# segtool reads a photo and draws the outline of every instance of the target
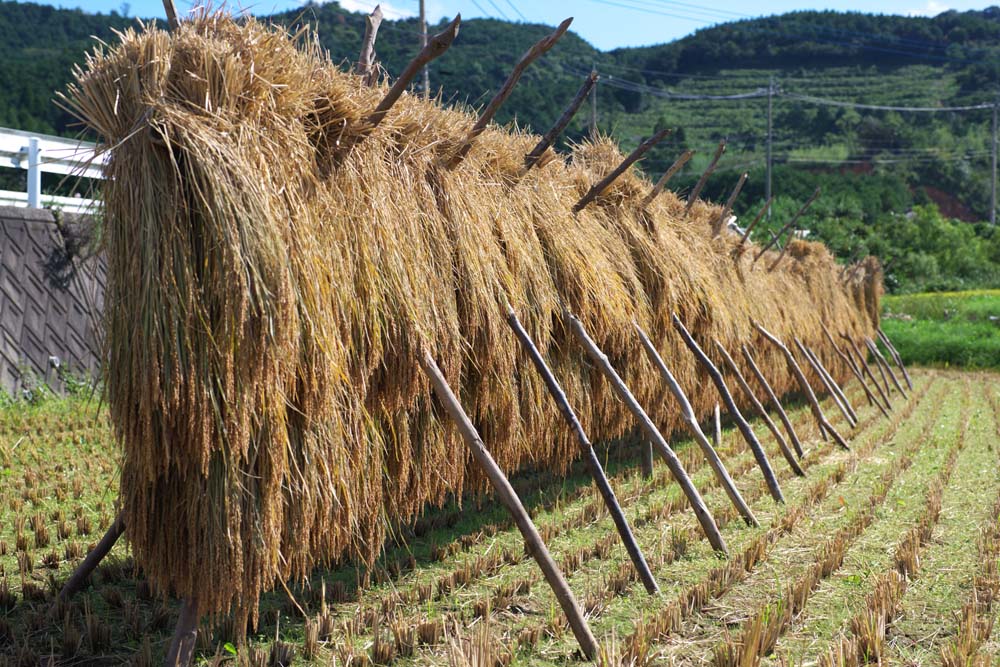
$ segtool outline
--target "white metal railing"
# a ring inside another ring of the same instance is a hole
[[[26,132],[0,127],[0,166],[24,169],[28,172],[26,192],[0,191],[0,205],[17,206],[33,208],[52,207],[75,213],[88,213],[100,206],[99,201],[77,197],[65,197],[41,194],[41,173],[50,173],[100,179],[103,175],[104,155],[96,156],[94,144],[53,136]]]

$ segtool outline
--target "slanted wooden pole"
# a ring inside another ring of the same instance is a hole
[[[845,418],[851,427],[855,427],[857,423],[856,419],[853,415],[851,410],[843,403],[839,394],[829,381],[825,373],[821,369],[817,361],[797,337],[793,337],[793,341],[800,353],[811,367],[823,386]]]
[[[167,20],[168,29],[173,30],[179,27],[179,19],[174,0],[163,0],[163,4]]]
[[[597,82],[599,77],[596,71],[592,71],[562,115],[536,145],[531,152],[525,156],[524,165],[521,175],[525,174],[538,164],[548,148],[551,147],[568,125]]]
[[[869,338],[865,338],[865,343],[869,348],[878,363],[888,375],[894,385],[905,400],[908,397],[906,392],[901,385],[891,367],[873,340]]]
[[[444,54],[452,44],[458,33],[461,20],[460,13],[444,30],[433,36],[429,42],[407,66],[391,88],[367,119],[369,133],[377,127],[384,119],[388,112],[424,66]]]
[[[843,389],[825,366],[818,353],[807,345],[803,344],[804,350],[815,363],[816,367],[822,374],[828,383],[850,414],[855,427],[859,421],[857,414]]]
[[[726,202],[722,212],[713,226],[713,237],[719,235],[725,226],[728,219],[732,212],[734,204],[748,177],[748,172],[743,172]]]
[[[883,386],[878,382],[867,361],[866,357],[853,339],[845,333],[839,334],[850,346],[849,351],[853,352],[856,358],[860,362],[860,366],[871,380],[885,405],[891,411],[892,405],[887,392],[887,383],[884,391]]]
[[[782,454],[795,474],[804,477],[805,473],[801,468],[782,434],[752,390],[735,361],[718,339],[714,340],[715,346],[721,357],[755,410],[775,437]]]
[[[713,444],[717,450],[721,445],[721,435],[722,431],[721,422],[721,414],[720,405],[716,403],[713,410]]]
[[[864,391],[867,399],[870,405],[879,409],[887,419],[889,415],[885,407],[874,395],[868,386],[859,368],[852,357],[845,353],[837,344],[825,324],[821,324],[825,335],[829,343],[834,350],[845,364],[849,367]]]
[[[699,179],[687,198],[685,212],[689,212],[695,201],[696,201],[708,179],[717,167],[718,163],[726,149],[726,141],[724,138],[719,144],[710,163]]]
[[[512,308],[508,306],[507,320],[541,377],[563,416],[574,433],[589,471],[603,499],[628,554],[631,559],[639,577],[648,593],[653,594],[659,593],[659,588],[632,533],[626,518],[590,441],[571,406],[564,392],[532,340],[521,324]]]
[[[660,373],[669,390],[680,406],[683,419],[689,431],[701,448],[722,487],[726,492],[734,506],[749,526],[759,526],[758,521],[740,493],[717,453],[720,442],[721,425],[718,404],[716,404],[715,419],[714,448],[703,432],[687,396],[642,328],[635,324],[636,329],[650,360]]]
[[[741,347],[743,356],[758,382],[763,387],[778,415],[790,439],[798,457],[802,458],[805,453],[792,423],[788,417],[778,397],[756,363],[748,347],[744,343]]]
[[[59,594],[61,600],[67,601],[81,589],[90,575],[111,550],[124,532],[125,527],[123,514],[119,513],[102,538],[77,567],[64,584]]]
[[[819,425],[821,430],[827,432],[843,448],[849,450],[849,446],[843,438],[826,418],[813,391],[804,374],[788,347],[779,339],[757,322],[752,322],[756,329],[767,339],[780,349],[785,357],[787,366],[796,378],[811,407],[813,414]]]
[[[193,655],[197,638],[198,624],[200,617],[197,597],[192,597],[185,600],[182,606],[180,615],[170,644],[166,656],[165,667],[186,667],[192,663]]]
[[[821,188],[817,187],[815,191],[797,212],[779,231],[758,253],[753,261],[754,265],[759,258],[779,240],[784,233],[791,228],[808,209],[821,193]]]
[[[561,572],[548,551],[536,528],[512,486],[485,446],[480,436],[462,407],[431,355],[426,351],[420,359],[421,367],[430,380],[435,394],[453,421],[474,457],[489,479],[501,502],[507,507],[524,539],[527,553],[534,557],[564,612],[583,653],[588,660],[595,660],[598,654],[598,645],[571,590]]]
[[[696,342],[676,314],[672,314],[672,320],[673,326],[681,336],[686,345],[709,375],[729,413],[735,422],[744,439],[752,451],[773,499],[780,504],[784,502],[782,491],[764,450],[749,424],[744,418],[738,408],[720,372]]]
[[[566,19],[550,34],[538,41],[526,52],[521,57],[498,92],[492,98],[470,131],[465,141],[456,153],[452,155],[445,165],[446,169],[451,170],[458,166],[464,159],[471,149],[475,140],[486,128],[493,119],[501,106],[508,99],[525,70],[538,58],[550,50],[567,31],[574,18],[570,17]]]
[[[589,336],[579,320],[570,313],[566,312],[565,316],[573,332],[593,362],[607,378],[615,392],[636,418],[640,426],[665,462],[687,498],[709,542],[716,551],[729,554],[725,541],[704,501],[688,475],[683,465],[660,432],[615,370],[606,356]]]
[[[670,134],[672,130],[666,128],[659,131],[641,144],[620,163],[615,169],[593,186],[573,207],[573,212],[577,213],[583,209],[606,190],[609,186],[631,166],[640,159],[652,148],[663,139]]]
[[[643,208],[653,201],[664,189],[667,183],[695,154],[695,150],[687,150],[679,156],[671,166],[667,169],[644,199],[642,204]]]
[[[362,46],[356,68],[356,73],[362,77],[368,85],[373,85],[377,78],[375,74],[375,53],[374,48],[377,35],[383,16],[380,5],[376,5],[373,11],[365,18],[366,26]]]
[[[745,230],[739,242],[738,246],[743,246],[749,238],[750,234],[760,220],[764,217],[765,213],[769,210],[773,200],[773,196],[765,200],[765,203],[754,219]]]
[[[913,387],[910,377],[902,361],[901,355],[887,336],[879,327],[876,330],[879,338],[884,344],[902,373],[905,381],[909,390],[912,391]]]

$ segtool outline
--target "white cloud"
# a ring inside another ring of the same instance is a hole
[[[417,12],[407,9],[402,9],[385,2],[362,0],[337,0],[340,6],[347,11],[369,13],[373,10],[376,4],[380,4],[384,18],[391,20],[395,20],[415,16]]]
[[[928,0],[925,6],[921,8],[911,9],[904,12],[905,16],[921,16],[932,17],[949,10],[949,7],[936,0]]]

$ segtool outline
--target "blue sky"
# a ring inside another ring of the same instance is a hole
[[[811,3],[800,0],[764,0],[751,6],[732,0],[578,0],[572,2],[552,0],[426,0],[429,18],[433,21],[460,12],[466,18],[489,16],[517,21],[525,20],[555,25],[568,16],[575,16],[572,29],[597,47],[603,49],[660,43],[673,40],[706,26],[735,19],[807,9],[824,9],[932,16],[947,10],[981,9],[995,3],[966,0],[884,0],[876,5],[860,0],[821,0]],[[264,14],[300,6],[303,0],[229,0],[228,6],[235,8],[243,7],[255,14]],[[47,4],[96,12],[123,11],[123,0],[39,0]],[[144,17],[163,16],[162,0],[130,0],[128,10],[129,15]],[[387,17],[416,15],[418,0],[390,0],[381,4]],[[341,0],[340,5],[358,11],[370,11],[377,0]],[[197,4],[203,4],[203,0],[174,0],[181,13]]]

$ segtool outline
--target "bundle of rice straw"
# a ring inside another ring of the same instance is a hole
[[[170,34],[151,28],[123,33],[119,44],[98,48],[77,73],[64,101],[99,138],[109,157],[105,187],[106,245],[109,273],[106,314],[106,383],[113,423],[124,450],[120,499],[135,558],[157,590],[186,597],[198,592],[201,611],[254,617],[259,594],[280,579],[303,575],[317,564],[349,556],[371,562],[390,528],[412,519],[426,506],[483,486],[484,479],[435,402],[416,361],[425,347],[438,360],[500,465],[509,472],[534,464],[564,471],[579,451],[504,321],[508,300],[555,371],[594,440],[623,436],[634,424],[565,327],[563,307],[576,314],[666,432],[680,424],[634,333],[633,320],[649,331],[701,416],[718,400],[668,322],[675,311],[702,343],[717,338],[730,349],[758,341],[751,318],[788,340],[793,334],[821,352],[826,348],[820,321],[856,336],[874,333],[880,277],[864,272],[845,290],[831,255],[819,244],[798,241],[776,270],[769,272],[729,235],[710,237],[720,207],[698,202],[686,217],[683,202],[668,192],[644,209],[649,182],[629,172],[579,215],[570,212],[578,197],[622,160],[619,150],[605,138],[577,146],[568,160],[553,159],[519,179],[522,161],[537,137],[493,126],[480,136],[468,157],[452,172],[439,166],[464,140],[474,116],[406,95],[364,140],[365,119],[386,92],[334,67],[305,32],[292,35],[250,19],[238,22],[220,13],[205,13]],[[760,346],[759,362],[779,393],[795,388],[782,359],[770,346]],[[833,374],[845,379],[848,369],[831,362]]]

